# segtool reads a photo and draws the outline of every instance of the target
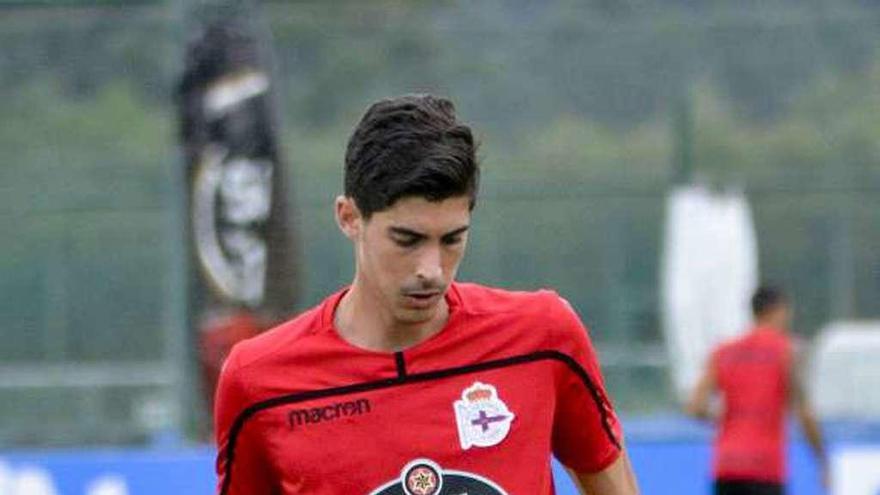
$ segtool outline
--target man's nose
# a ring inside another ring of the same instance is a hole
[[[438,280],[442,278],[442,270],[441,255],[439,247],[433,246],[425,248],[420,257],[416,275],[420,279],[430,281]]]

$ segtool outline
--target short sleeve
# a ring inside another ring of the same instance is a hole
[[[553,340],[553,348],[561,353],[561,362],[556,371],[556,394],[553,433],[553,452],[563,464],[579,473],[594,473],[602,471],[617,459],[622,449],[622,429],[611,402],[607,395],[596,354],[586,329],[567,301],[556,296],[553,307],[547,314],[553,316],[551,333]]]
[[[219,378],[215,398],[214,425],[217,454],[215,469],[218,477],[217,494],[224,495],[267,494],[273,493],[271,471],[259,447],[258,431],[253,421],[237,424],[239,418],[248,405],[249,401],[236,358],[235,348],[224,364]]]

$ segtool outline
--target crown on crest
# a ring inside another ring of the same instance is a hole
[[[481,400],[488,400],[492,398],[492,390],[488,388],[484,387],[474,387],[465,394],[468,401],[475,402]]]

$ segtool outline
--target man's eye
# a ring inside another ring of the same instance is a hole
[[[404,238],[394,238],[394,242],[398,245],[402,247],[412,247],[418,243],[419,239],[414,237],[406,237]]]
[[[459,236],[455,236],[457,237],[447,238],[443,239],[442,242],[446,245],[454,245],[459,244],[462,240],[463,239]]]

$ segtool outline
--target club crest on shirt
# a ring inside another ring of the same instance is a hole
[[[440,493],[442,486],[441,470],[437,465],[429,461],[422,461],[409,465],[404,471],[402,477],[402,482],[407,493],[414,495],[434,495]]]
[[[470,472],[445,469],[430,459],[421,458],[410,462],[403,468],[398,478],[372,491],[369,495],[507,495],[507,492],[494,482],[486,478]]]
[[[510,430],[511,424],[515,417],[504,402],[500,399],[494,386],[478,382],[463,390],[460,400],[455,401],[454,408],[461,448],[467,450],[473,446],[480,447],[488,447],[496,445],[505,439]]]

